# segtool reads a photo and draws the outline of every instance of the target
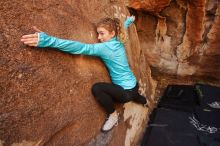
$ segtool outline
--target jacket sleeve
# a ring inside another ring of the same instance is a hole
[[[129,17],[125,20],[124,25],[125,29],[129,29],[127,28],[135,21],[130,17]]]
[[[99,56],[103,56],[105,52],[106,51],[104,51],[107,46],[103,43],[89,44],[82,43],[77,41],[67,40],[61,39],[56,37],[50,36],[43,32],[40,32],[38,38],[39,36],[39,40],[37,46],[38,47],[46,47],[55,48],[68,53],[73,54],[81,54],[86,55]]]

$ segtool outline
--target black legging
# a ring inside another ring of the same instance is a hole
[[[146,103],[146,99],[138,93],[138,84],[132,89],[125,90],[120,86],[115,84],[100,82],[102,83],[97,83],[93,85],[92,90],[92,92],[94,96],[96,99],[109,115],[115,111],[114,104],[114,102],[125,103],[133,100],[134,102],[136,98],[142,99],[141,100],[141,103],[139,100],[139,103],[145,104]]]

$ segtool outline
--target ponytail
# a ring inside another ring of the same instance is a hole
[[[123,43],[126,43],[128,39],[127,34],[125,30],[124,26],[121,21],[117,18],[113,18],[114,22],[115,20],[116,29],[117,39]]]

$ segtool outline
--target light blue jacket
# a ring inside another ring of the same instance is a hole
[[[93,44],[87,44],[76,41],[60,39],[52,36],[50,36],[43,32],[42,31],[39,35],[39,41],[37,47],[49,47],[59,49],[59,50],[73,54],[80,54],[96,56],[101,58],[105,64],[109,72],[112,82],[113,83],[119,85],[125,89],[130,89],[134,87],[135,87],[137,81],[130,68],[127,59],[124,45],[115,37],[110,40],[106,42],[99,43]],[[127,29],[129,25],[134,21],[130,18],[130,17],[124,22],[124,27]]]

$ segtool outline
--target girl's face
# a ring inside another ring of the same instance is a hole
[[[114,37],[115,35],[115,31],[110,32],[106,29],[103,27],[98,27],[97,30],[98,35],[98,39],[100,42],[104,42],[108,41]]]

